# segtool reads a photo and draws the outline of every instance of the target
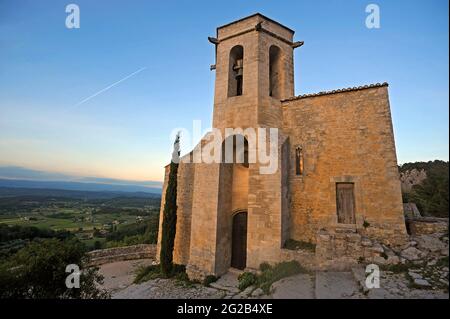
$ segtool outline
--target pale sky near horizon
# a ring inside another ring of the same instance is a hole
[[[215,74],[208,69],[214,62],[214,46],[207,41],[207,36],[214,36],[216,27],[257,12],[261,13],[295,30],[295,39],[305,41],[305,45],[294,52],[296,95],[381,82],[389,81],[389,92],[399,163],[439,159],[448,160],[449,65],[448,0],[417,1],[365,1],[361,0],[277,1],[250,0],[246,1],[96,1],[78,0],[62,1],[0,0],[0,165],[12,165],[78,175],[138,180],[162,180],[165,164],[169,162],[172,144],[170,134],[177,126],[192,130],[192,120],[201,120],[204,130],[211,125]],[[76,2],[81,12],[81,29],[66,29],[65,5]],[[381,11],[381,29],[369,29],[365,27],[366,6],[371,3],[379,4]]]

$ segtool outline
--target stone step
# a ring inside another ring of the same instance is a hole
[[[238,288],[239,283],[238,280],[238,274],[237,274],[233,272],[228,272],[222,276],[215,282],[211,283],[210,286],[214,288],[226,291],[233,293],[239,293],[240,291]]]
[[[227,291],[233,293],[239,293],[240,291],[237,287],[227,286],[222,285],[217,283],[210,283],[210,287],[212,287],[220,290]]]
[[[228,272],[229,272],[238,276],[243,273],[244,273],[244,270],[242,270],[234,268],[229,268]]]

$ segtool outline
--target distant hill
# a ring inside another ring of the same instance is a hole
[[[85,191],[71,190],[55,189],[33,188],[2,187],[0,187],[0,200],[12,197],[18,197],[31,199],[35,197],[47,197],[64,198],[87,199],[109,199],[121,197],[122,198],[126,197],[133,198],[157,198],[161,195],[147,192],[129,192],[107,191]]]
[[[29,180],[7,179],[0,179],[0,187],[15,188],[40,189],[65,190],[80,191],[115,192],[137,192],[157,194],[161,194],[161,188],[148,187],[137,185],[123,185],[117,184],[95,183],[56,181],[41,181]]]
[[[0,187],[28,188],[49,189],[56,189],[80,191],[92,191],[129,192],[141,192],[159,194],[161,193],[162,183],[158,181],[138,181],[86,176],[75,176],[66,174],[42,171],[15,166],[0,166]]]

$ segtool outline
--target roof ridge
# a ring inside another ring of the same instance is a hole
[[[295,31],[288,27],[275,20],[272,19],[264,15],[259,12],[256,12],[256,13],[249,15],[220,26],[215,29],[218,30],[229,26],[240,22],[253,17],[258,16],[264,19],[276,24],[285,29],[293,33],[294,35]]]
[[[379,83],[366,85],[355,87],[351,87],[339,89],[328,91],[323,91],[316,93],[311,93],[295,96],[285,99],[281,100],[281,102],[286,102],[304,98],[311,97],[341,93],[345,92],[356,91],[366,89],[388,86],[390,85],[386,82],[382,82],[384,83]]]

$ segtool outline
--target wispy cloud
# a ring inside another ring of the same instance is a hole
[[[76,104],[74,105],[75,107],[80,105],[101,94],[124,81],[130,78],[146,69],[148,67],[143,67],[132,73],[128,75],[116,82],[104,88],[90,96],[80,101]]]

